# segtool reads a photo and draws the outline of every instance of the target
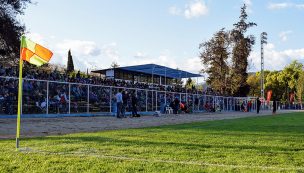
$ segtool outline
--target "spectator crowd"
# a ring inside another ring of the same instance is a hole
[[[180,94],[183,93],[193,93],[215,95],[212,90],[208,90],[203,93],[195,89],[196,88],[187,89],[181,85],[167,86],[154,84],[140,83],[135,83],[128,81],[105,79],[94,76],[84,76],[79,72],[75,75],[68,75],[55,70],[49,72],[35,68],[30,69],[25,69],[23,75],[23,93],[22,110],[24,114],[41,113],[61,113],[96,112],[115,112],[117,107],[115,94],[117,93],[119,88],[126,88],[127,93],[132,93],[136,90],[136,95],[138,99],[138,111],[153,111],[159,109],[164,110],[164,107],[171,104],[178,95],[180,97],[182,104],[184,104],[189,101],[194,102],[193,98],[186,98],[186,94]],[[17,69],[10,67],[7,68],[0,65],[0,114],[16,114],[18,88]],[[130,98],[124,106],[127,111],[131,111],[132,101]],[[186,105],[183,107],[188,107],[191,105]],[[49,81],[48,87],[46,81]],[[46,109],[48,103],[48,111]]]

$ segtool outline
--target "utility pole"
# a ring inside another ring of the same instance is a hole
[[[261,99],[262,97],[264,101],[265,100],[264,97],[264,44],[267,44],[267,34],[266,32],[262,32],[261,35],[261,76],[260,74],[261,78]]]

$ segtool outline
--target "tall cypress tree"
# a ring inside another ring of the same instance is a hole
[[[247,18],[248,16],[246,10],[246,6],[245,3],[241,9],[241,14],[239,18],[240,20],[236,23],[234,24],[234,28],[231,32],[231,37],[230,35],[232,46],[232,56],[231,79],[231,90],[233,95],[236,96],[246,96],[249,92],[250,88],[247,82],[248,75],[247,71],[248,65],[248,58],[252,49],[252,47],[255,43],[255,36],[251,35],[246,36],[245,34],[250,27],[256,26],[256,23],[251,22],[247,22]]]
[[[67,69],[68,74],[69,73],[74,71],[74,66],[72,57],[70,49],[68,52],[68,56]]]

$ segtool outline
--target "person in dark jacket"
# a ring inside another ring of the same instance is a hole
[[[271,113],[276,114],[277,106],[275,98],[273,101],[273,112]]]
[[[128,118],[126,116],[126,110],[128,106],[129,95],[127,91],[124,90],[122,93],[122,98],[123,102],[122,107],[122,115],[124,118]]]
[[[258,97],[256,101],[257,103],[257,114],[259,114],[261,103],[261,102]]]
[[[138,100],[136,95],[136,91],[133,91],[132,95],[131,96],[132,111],[132,116],[135,117],[139,117],[138,113],[137,112],[137,104]]]
[[[176,97],[174,101],[173,113],[176,114],[177,114],[180,106],[180,102],[178,98]]]

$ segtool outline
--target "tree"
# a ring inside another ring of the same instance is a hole
[[[67,69],[67,73],[73,72],[74,70],[73,58],[72,57],[71,52],[69,49],[68,54]]]
[[[248,75],[247,71],[248,65],[248,58],[252,49],[252,47],[255,43],[255,38],[253,35],[245,36],[245,34],[250,27],[256,26],[256,23],[251,22],[247,22],[247,18],[248,16],[246,10],[246,6],[245,3],[241,9],[241,14],[239,18],[240,20],[236,23],[234,24],[234,28],[230,33],[230,37],[232,45],[232,56],[231,79],[231,86],[232,94],[236,96],[246,96],[249,92],[249,86],[247,83],[247,79]]]
[[[297,82],[299,78],[301,71],[302,73],[303,64],[302,64],[295,60],[290,65],[286,66],[280,74],[279,78],[278,78],[280,82],[282,82],[284,85],[285,90],[285,94],[283,98],[287,101],[289,101],[289,93],[294,93],[296,92],[296,88]]]
[[[186,82],[185,87],[188,89],[193,89],[191,88],[195,87],[195,81],[190,78],[188,78]]]
[[[181,77],[173,79],[173,84],[180,85],[182,85],[184,83]],[[178,71],[180,71],[180,69],[178,68],[175,69]]]
[[[265,86],[265,90],[267,91],[272,90],[272,98],[276,100],[281,100],[284,92],[284,83],[282,83],[279,79],[281,72],[276,71],[272,71],[266,75]]]
[[[229,74],[229,69],[227,61],[229,56],[229,51],[228,53],[229,45],[229,33],[224,30],[224,28],[222,29],[216,33],[214,35],[210,40],[201,44],[199,48],[201,49],[200,57],[202,61],[202,62],[205,66],[204,72],[208,74],[208,76],[207,83],[211,86],[213,90],[217,91],[222,94],[227,94],[227,84],[226,75]]]
[[[119,67],[120,65],[115,61],[113,61],[111,65],[111,69],[112,67],[114,69]]]
[[[296,90],[297,90],[296,95],[298,102],[299,100],[300,105],[302,105],[303,96],[304,90],[304,71],[302,70],[299,75],[299,76],[296,86]]]
[[[260,95],[260,74],[258,73],[254,73],[256,74],[249,75],[248,80],[247,78],[247,82],[250,88],[250,90],[248,94],[250,96],[259,97]]]
[[[250,89],[248,94],[249,96],[253,96],[260,97],[261,91],[260,74],[260,72],[256,72],[255,74],[252,74],[248,76],[247,80],[247,84],[248,84]],[[265,78],[265,84],[267,81],[267,76],[270,72],[269,70],[265,70],[264,72]],[[265,99],[265,96],[264,97]]]
[[[23,11],[28,3],[31,3],[31,0],[0,0],[0,24],[1,22],[0,29],[0,61],[3,63],[13,62],[17,62],[19,60],[19,56],[20,38],[22,34],[23,34],[25,30],[25,26],[24,26],[18,21],[17,16],[23,14]]]

